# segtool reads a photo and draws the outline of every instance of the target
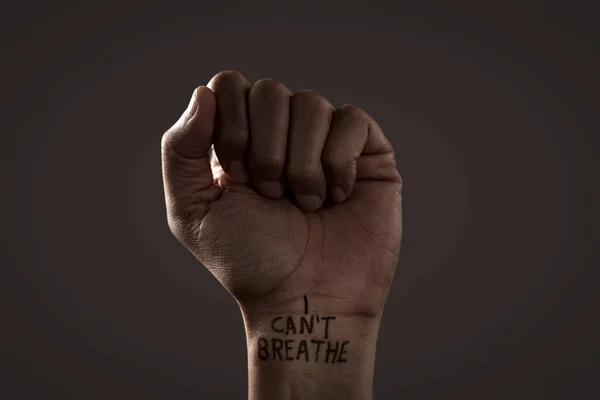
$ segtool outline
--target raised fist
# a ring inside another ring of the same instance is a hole
[[[292,93],[283,83],[270,79],[262,79],[252,84],[240,72],[224,71],[213,77],[208,84],[195,89],[187,110],[162,137],[162,162],[169,228],[178,240],[197,257],[237,300],[245,314],[274,315],[285,313],[302,314],[309,298],[311,307],[325,313],[361,318],[380,317],[398,259],[401,237],[401,178],[396,168],[394,150],[379,126],[365,111],[349,104],[336,108],[318,93],[308,90]]]

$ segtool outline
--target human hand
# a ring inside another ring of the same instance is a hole
[[[197,257],[241,304],[277,307],[309,296],[315,300],[326,299],[327,311],[352,315],[379,315],[392,279],[400,247],[401,227],[401,178],[396,168],[394,150],[376,122],[360,109],[347,105],[336,110],[325,98],[312,91],[303,91],[293,94],[281,83],[271,80],[261,80],[252,85],[240,73],[225,71],[216,75],[206,87],[200,87],[195,91],[187,111],[163,137],[162,148],[164,179],[169,225],[175,236]],[[215,157],[209,151],[214,142]]]
[[[269,332],[269,317],[281,315],[305,315],[314,312],[324,315],[334,315],[347,326],[356,326],[354,321],[375,320],[368,331],[376,331],[398,259],[401,236],[401,178],[397,170],[393,148],[376,122],[362,109],[348,105],[336,109],[322,96],[312,91],[302,91],[294,94],[280,82],[264,78],[252,84],[239,72],[225,71],[216,75],[208,84],[195,90],[188,108],[177,122],[162,137],[163,172],[169,227],[180,242],[200,260],[239,303],[251,332]],[[374,354],[374,342],[363,347]]]

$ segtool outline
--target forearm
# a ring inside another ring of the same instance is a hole
[[[248,354],[249,400],[328,399],[354,399],[359,400],[372,399],[373,378],[376,346],[379,326],[379,318],[368,318],[337,315],[335,313],[303,312],[294,311],[268,315],[258,315],[243,310],[247,338]]]

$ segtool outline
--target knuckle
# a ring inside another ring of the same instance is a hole
[[[333,107],[329,101],[325,97],[318,93],[312,90],[302,90],[294,94],[294,101],[298,104],[313,109],[333,109]]]
[[[369,118],[366,112],[362,109],[354,105],[350,104],[345,104],[336,109],[336,114],[338,114],[338,118],[347,119],[353,121],[360,122],[364,121],[366,122]]]
[[[264,78],[255,82],[251,90],[253,93],[257,93],[262,97],[272,98],[270,97],[278,97],[278,95],[283,94],[287,95],[291,94],[290,90],[281,82],[277,80],[270,78]]]
[[[234,86],[241,86],[247,84],[247,80],[244,75],[237,71],[230,70],[226,70],[218,73],[211,79],[208,85],[210,87],[216,89],[223,87]]]

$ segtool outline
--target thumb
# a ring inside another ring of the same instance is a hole
[[[212,143],[216,106],[215,95],[207,86],[202,86],[195,89],[187,109],[175,124],[164,133],[161,144],[163,178],[168,220],[172,232],[177,236],[192,222],[197,223],[207,214],[209,204],[221,196],[221,188],[214,183],[210,162],[209,154]]]

